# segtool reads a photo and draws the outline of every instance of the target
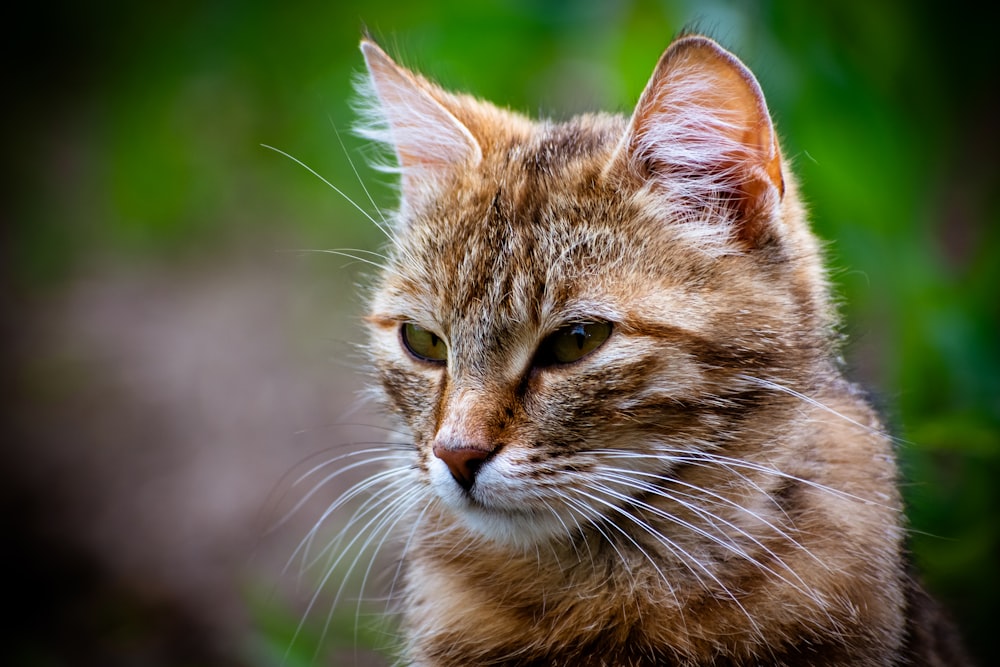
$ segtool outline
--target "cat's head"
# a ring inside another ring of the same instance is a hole
[[[537,122],[466,96],[452,94],[395,64],[375,43],[363,41],[374,121],[364,133],[393,147],[401,176],[401,199],[384,268],[370,307],[371,351],[384,399],[410,430],[419,477],[448,508],[478,534],[504,541],[529,542],[595,522],[642,489],[616,479],[638,469],[644,474],[669,475],[686,451],[724,451],[767,430],[768,421],[747,426],[754,414],[775,401],[758,381],[779,381],[796,387],[808,382],[811,365],[827,356],[831,319],[818,254],[787,171],[760,88],[748,68],[710,39],[691,35],[675,42],[663,55],[630,118],[586,114],[563,123]]]

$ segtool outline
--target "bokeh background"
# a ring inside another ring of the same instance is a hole
[[[356,401],[364,369],[356,348],[366,265],[308,249],[378,249],[381,235],[361,213],[307,170],[261,144],[289,152],[371,211],[363,183],[382,208],[393,205],[388,178],[366,167],[367,151],[351,134],[351,79],[362,68],[357,39],[366,28],[403,62],[450,86],[529,113],[563,117],[580,110],[630,110],[663,48],[685,26],[708,32],[739,53],[758,75],[830,256],[850,340],[844,351],[851,374],[870,389],[900,440],[914,556],[932,590],[951,606],[981,664],[1000,664],[992,625],[1000,610],[1000,489],[1000,229],[998,183],[1000,75],[993,23],[958,7],[904,1],[815,3],[638,0],[614,2],[444,1],[51,3],[5,10],[0,175],[3,418],[0,493],[5,582],[0,662],[11,665],[169,665],[386,664],[367,649],[384,641],[377,630],[354,631],[354,606],[328,620],[323,597],[292,642],[316,578],[282,575],[282,564],[309,527],[308,514],[268,530],[303,491],[288,481],[339,447],[365,439],[351,429],[378,421]]]

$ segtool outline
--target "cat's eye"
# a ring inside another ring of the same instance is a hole
[[[586,356],[602,345],[610,336],[613,326],[607,322],[580,322],[567,325],[562,327],[545,338],[540,346],[534,362],[534,366],[545,366],[572,363]]]
[[[441,363],[447,361],[447,347],[444,342],[439,336],[427,329],[413,323],[404,323],[401,329],[400,335],[405,348],[414,356],[422,360],[437,363]]]

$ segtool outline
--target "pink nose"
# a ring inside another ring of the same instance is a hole
[[[481,448],[465,446],[449,447],[437,441],[433,447],[433,453],[447,465],[453,477],[460,486],[467,490],[471,488],[475,480],[476,473],[486,460],[492,454],[492,450]]]

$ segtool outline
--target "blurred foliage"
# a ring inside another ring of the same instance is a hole
[[[210,2],[70,4],[8,19],[4,44],[10,71],[5,96],[4,274],[21,298],[43,294],[104,263],[163,263],[178,267],[243,249],[347,247],[375,249],[378,231],[346,201],[296,164],[260,144],[287,150],[371,210],[355,168],[381,207],[392,205],[384,177],[366,168],[364,147],[351,135],[350,79],[362,68],[356,41],[365,27],[402,61],[445,84],[530,113],[562,117],[583,109],[630,110],[663,47],[685,26],[708,32],[741,54],[761,80],[789,156],[794,160],[818,233],[826,239],[851,342],[846,355],[856,377],[874,390],[901,441],[916,558],[935,592],[950,602],[983,663],[1000,664],[989,630],[1000,595],[998,576],[1000,440],[1000,274],[996,155],[1000,147],[995,112],[1000,80],[989,20],[953,20],[928,3],[882,2],[803,3],[790,0],[756,2],[491,0],[401,3],[378,0],[286,3]]]

